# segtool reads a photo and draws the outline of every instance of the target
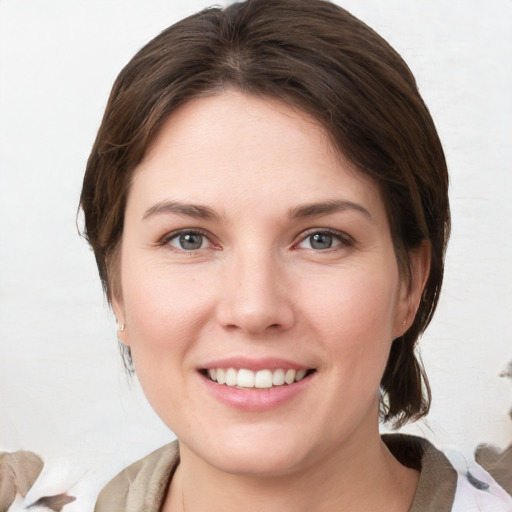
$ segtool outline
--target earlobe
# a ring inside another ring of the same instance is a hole
[[[125,313],[122,298],[112,297],[111,303],[114,314],[116,319],[117,331],[117,336],[119,341],[125,345],[129,346],[129,338],[126,321]]]
[[[401,304],[397,321],[399,325],[399,331],[398,336],[403,335],[412,324],[419,306],[422,294],[428,278],[430,269],[431,253],[431,247],[429,241],[423,241],[419,247],[409,252],[410,270],[410,274],[408,282],[404,282],[401,292],[402,296],[400,300]]]

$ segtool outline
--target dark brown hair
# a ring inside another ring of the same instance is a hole
[[[403,275],[409,276],[409,252],[428,240],[431,250],[430,272],[414,322],[404,335],[394,340],[386,369],[381,382],[383,419],[399,425],[428,413],[431,398],[427,378],[415,352],[417,340],[430,321],[436,307],[443,278],[444,255],[450,227],[447,168],[442,148],[432,119],[418,91],[414,77],[398,53],[374,31],[343,9],[324,0],[249,0],[221,9],[207,9],[168,28],[139,51],[122,71],[114,84],[103,119],[87,165],[81,198],[81,206],[85,215],[85,235],[94,251],[101,279],[108,299],[118,292],[119,281],[117,259],[122,234],[125,205],[133,173],[163,121],[184,103],[196,97],[218,93],[227,88],[233,88],[249,94],[280,99],[314,117],[326,130],[336,147],[364,173],[372,177],[379,187],[387,210],[398,263]],[[128,350],[125,361],[132,362]]]

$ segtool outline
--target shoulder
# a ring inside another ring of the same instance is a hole
[[[477,449],[475,453],[475,457],[478,464],[484,468],[500,485],[504,489],[512,496],[512,443],[508,448],[503,451],[501,451],[496,447],[486,444],[481,444]]]
[[[425,439],[416,436],[399,434],[389,434],[381,437],[393,455],[401,464],[420,471],[420,477],[417,490],[411,507],[410,512],[452,512],[457,486],[457,472],[444,454]]]
[[[499,512],[512,512],[512,498],[505,490],[502,482],[497,481],[493,476],[477,463],[473,461],[467,461],[458,451],[450,450],[447,455],[456,470],[458,475],[457,488],[453,512],[478,512],[482,511]]]
[[[420,478],[417,490],[410,512],[512,512],[512,498],[496,483],[492,477],[477,464],[466,460],[460,453],[451,450],[444,452],[438,449],[425,439],[419,437],[397,434],[383,436],[383,440],[396,458],[404,465],[420,470]]]
[[[178,442],[174,442],[160,448],[126,468],[107,484],[99,494],[95,508],[95,512],[111,512],[115,510],[123,510],[127,512],[148,511],[146,512],[158,511],[163,500],[171,477],[179,462]]]

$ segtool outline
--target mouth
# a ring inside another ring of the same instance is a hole
[[[199,370],[201,374],[210,381],[235,389],[251,389],[262,390],[291,385],[307,378],[311,375],[316,372],[316,369],[293,369],[289,368],[265,369],[254,371],[244,368],[212,368]]]

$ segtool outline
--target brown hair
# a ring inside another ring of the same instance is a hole
[[[119,281],[117,259],[123,228],[124,210],[133,172],[162,123],[171,113],[190,99],[232,88],[251,94],[278,98],[313,116],[329,133],[335,146],[364,173],[372,177],[379,186],[387,209],[397,260],[404,276],[409,275],[409,251],[428,240],[431,250],[430,272],[414,322],[404,335],[394,340],[386,369],[381,382],[383,419],[399,425],[428,413],[431,397],[427,378],[415,352],[417,340],[430,321],[436,307],[443,278],[444,255],[450,227],[447,168],[442,148],[432,119],[418,91],[414,77],[398,53],[374,31],[343,9],[324,0],[248,0],[223,9],[211,8],[189,17],[168,28],[139,51],[122,71],[114,84],[102,122],[87,165],[81,198],[81,206],[85,215],[85,235],[94,251],[101,279],[108,299],[118,292]],[[132,362],[125,346],[125,361]]]

